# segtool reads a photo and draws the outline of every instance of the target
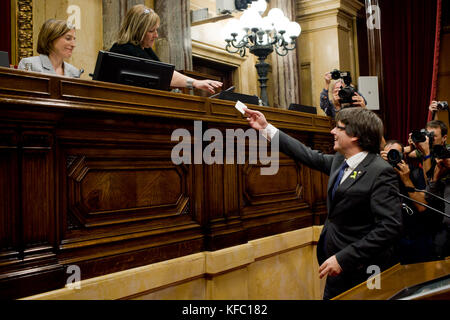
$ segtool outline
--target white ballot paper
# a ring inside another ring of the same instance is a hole
[[[245,113],[244,108],[246,108],[246,105],[239,101],[238,100],[235,106],[236,109],[244,115]]]

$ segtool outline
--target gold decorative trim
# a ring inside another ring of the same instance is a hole
[[[33,56],[33,23],[32,0],[17,0],[16,17],[16,58],[17,63],[23,58]]]

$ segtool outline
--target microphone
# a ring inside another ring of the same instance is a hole
[[[209,99],[214,98],[220,94],[220,93],[225,92],[233,92],[235,88],[235,86],[232,86],[227,89],[213,95],[209,97]]]
[[[436,212],[449,218],[450,218],[450,216],[445,213],[430,206],[429,206],[426,204],[416,200],[404,195],[399,192],[395,191],[391,191],[395,194],[399,196],[407,199],[411,201],[421,205]]]

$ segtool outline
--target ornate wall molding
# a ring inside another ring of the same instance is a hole
[[[33,56],[33,14],[32,9],[33,5],[32,0],[17,0],[16,6],[16,14],[15,18],[16,24],[16,59],[17,63],[23,58]]]

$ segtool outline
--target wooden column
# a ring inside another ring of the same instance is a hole
[[[383,61],[381,31],[381,12],[378,0],[365,0],[365,4],[366,16],[368,20],[367,25],[368,50],[369,66],[369,75],[378,77],[379,92],[381,117],[384,122],[385,120],[385,113],[384,108],[385,104],[384,89]]]
[[[155,0],[155,10],[161,19],[160,29],[158,30],[159,38],[156,42],[156,52],[162,61],[174,64],[177,70],[192,70],[192,52],[191,31],[191,27],[189,9],[189,0]]]
[[[285,56],[280,56],[275,53],[272,54],[272,69],[273,91],[273,107],[287,109],[290,103],[300,103],[299,71],[297,60],[297,49],[291,51]],[[291,21],[295,21],[295,0],[272,0],[270,3],[272,8],[280,8]]]
[[[319,114],[324,114],[319,107],[320,103],[320,93],[324,86],[324,74],[335,68],[345,71],[350,71],[354,82],[357,83],[358,66],[356,61],[357,57],[357,47],[354,36],[356,32],[354,20],[363,4],[356,0],[325,0],[320,2],[320,6],[316,1],[304,0],[296,0],[297,22],[302,26],[302,32],[298,40],[298,62],[301,66],[300,80],[301,86],[301,103],[314,105],[318,110]]]

